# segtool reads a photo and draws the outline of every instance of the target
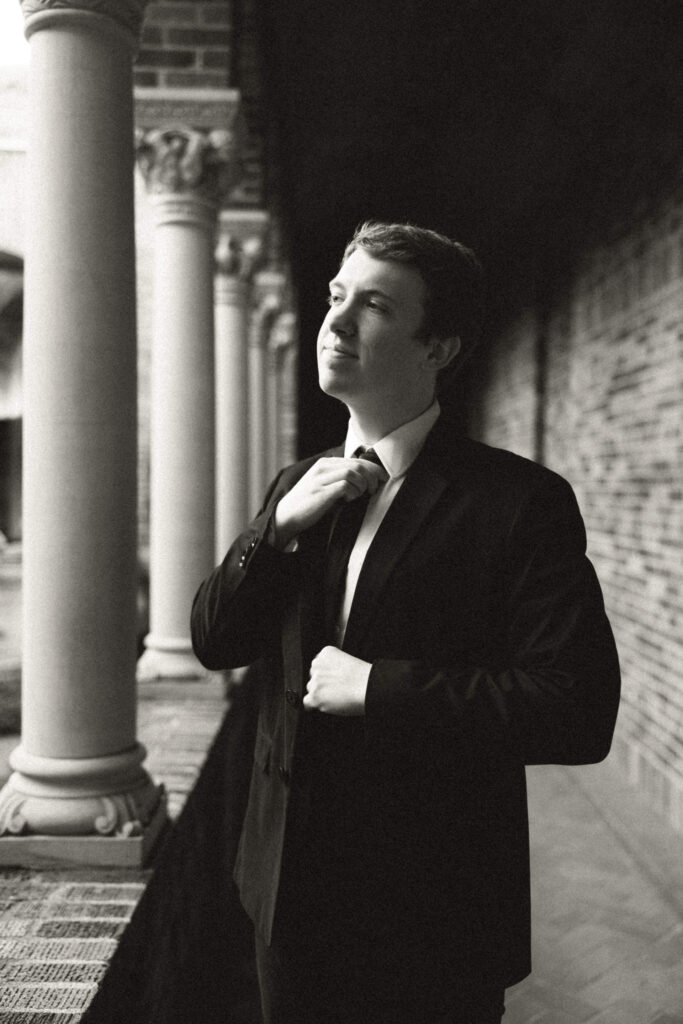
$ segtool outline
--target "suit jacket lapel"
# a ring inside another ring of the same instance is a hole
[[[405,480],[378,529],[365,558],[356,589],[347,624],[344,640],[344,649],[358,649],[371,624],[373,612],[394,568],[420,529],[449,482],[434,463],[423,451],[408,472]]]

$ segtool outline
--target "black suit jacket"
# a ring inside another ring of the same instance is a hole
[[[529,972],[529,851],[524,764],[587,763],[603,760],[610,746],[620,692],[618,661],[597,578],[585,554],[585,531],[573,493],[563,478],[523,458],[457,436],[443,416],[434,427],[373,540],[360,574],[343,648],[371,663],[364,719],[345,719],[302,711],[310,660],[326,641],[322,631],[322,566],[330,515],[300,537],[296,553],[279,552],[265,539],[274,505],[315,460],[311,458],[283,470],[270,488],[262,511],[232,545],[224,561],[199,588],[191,617],[196,656],[212,670],[260,661],[260,706],[250,792],[235,870],[242,900],[260,932],[269,940],[276,908],[286,833],[316,838],[316,823],[310,824],[311,804],[342,779],[362,794],[359,825],[341,796],[345,816],[335,836],[362,865],[352,884],[364,879],[352,910],[378,932],[399,926],[474,958],[509,986]]]

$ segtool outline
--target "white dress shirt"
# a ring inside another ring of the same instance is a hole
[[[337,646],[341,646],[360,573],[368,550],[382,521],[403,483],[407,472],[422,448],[428,434],[440,415],[440,407],[436,398],[426,411],[371,445],[361,436],[352,418],[349,422],[344,451],[344,457],[352,457],[359,447],[372,447],[390,477],[371,497],[359,532],[349,559],[336,636]]]

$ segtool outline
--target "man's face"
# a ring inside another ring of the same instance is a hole
[[[425,284],[419,272],[413,267],[390,261],[376,259],[361,249],[356,249],[346,261],[330,285],[330,307],[319,332],[317,346],[319,380],[322,391],[343,401],[352,408],[381,409],[383,404],[399,409],[411,410],[422,401],[432,399],[436,373],[429,360],[430,347],[419,334],[424,318]]]

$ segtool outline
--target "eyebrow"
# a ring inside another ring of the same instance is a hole
[[[358,293],[362,296],[376,295],[395,305],[397,302],[396,298],[378,288],[369,288],[363,289]],[[335,278],[329,282],[328,288],[338,287],[345,291],[346,289],[342,282]]]

